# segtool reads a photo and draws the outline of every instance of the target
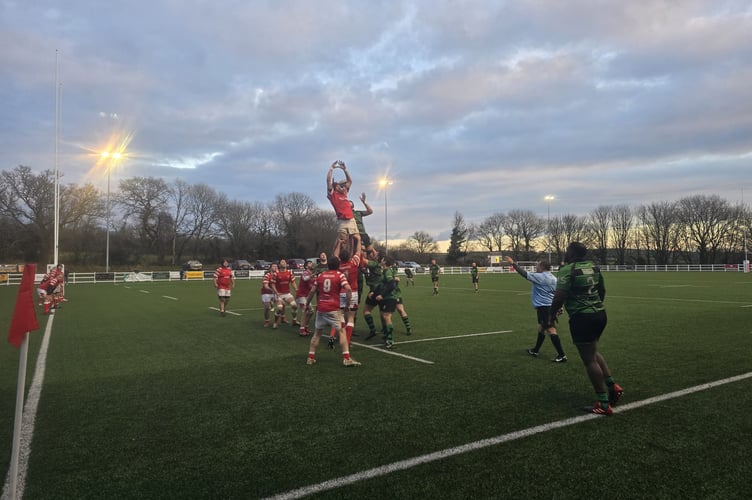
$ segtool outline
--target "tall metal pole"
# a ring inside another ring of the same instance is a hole
[[[384,185],[385,205],[385,255],[389,254],[388,253],[388,196],[388,186],[389,182],[387,180]]]
[[[60,211],[59,192],[59,143],[60,135],[61,93],[61,87],[59,83],[58,62],[58,56],[59,52],[56,48],[55,71],[55,104],[55,149],[54,168],[55,172],[54,181],[54,220],[53,263],[56,267],[58,263],[59,251],[59,215]]]
[[[550,200],[547,205],[547,236],[548,258],[548,263],[551,264],[551,248],[550,239],[551,235],[550,228]]]
[[[107,206],[106,223],[106,268],[105,272],[109,272],[110,240],[110,218],[111,214],[110,201],[110,187],[111,169],[111,165],[109,165],[107,171],[107,195],[106,202]]]

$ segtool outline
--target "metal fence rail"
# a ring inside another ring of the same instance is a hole
[[[66,284],[113,283],[146,282],[181,281],[195,281],[212,280],[214,270],[209,271],[164,271],[100,272],[69,273],[66,280]],[[712,265],[686,264],[673,264],[671,265],[605,265],[600,268],[605,272],[750,272],[741,264],[716,264]],[[248,271],[238,270],[234,273],[238,280],[248,280],[261,279],[267,271],[253,270]],[[0,273],[0,285],[19,285],[22,277],[22,273]],[[461,266],[447,267],[441,267],[443,275],[469,274],[471,267]],[[495,266],[491,267],[479,267],[480,273],[499,274],[514,272],[507,266]],[[535,271],[535,266],[525,262],[524,268],[529,271]],[[37,273],[35,283],[39,283],[44,275]],[[417,272],[415,276],[430,275],[426,272]],[[397,270],[401,274],[405,271],[401,268]]]

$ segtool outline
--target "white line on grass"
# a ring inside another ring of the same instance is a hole
[[[46,358],[55,314],[49,316],[38,355],[34,376],[26,400],[23,411],[20,444],[16,495],[19,499],[23,498],[30,454],[35,421],[43,384],[46,367]],[[8,472],[2,495],[2,500],[9,499],[10,479],[10,470]]]
[[[234,310],[236,311],[260,311],[264,309],[265,308],[261,307],[259,308],[240,308]]]
[[[139,292],[147,294],[150,294],[151,292],[147,290],[140,289]]]
[[[164,298],[176,301],[179,299],[174,297],[168,296],[161,296]]]
[[[684,302],[714,303],[717,304],[746,304],[746,302],[734,301],[708,300],[702,299],[682,299],[678,298],[656,297],[652,297],[642,296],[638,297],[630,296],[623,296],[609,295],[610,298],[615,298],[637,300],[663,301]]]
[[[226,313],[238,316],[242,316],[241,314],[227,310],[226,309]],[[210,307],[208,308],[216,311],[220,311],[220,309],[215,307]]]
[[[417,339],[403,341],[397,342],[394,344],[404,344],[420,342],[427,342],[439,340],[454,339],[470,337],[479,336],[484,336],[503,333],[509,333],[514,332],[511,330],[505,330],[501,331],[498,331],[468,334],[453,336],[437,337],[433,338]]]
[[[393,472],[404,470],[435,461],[508,442],[595,419],[600,418],[610,418],[592,414],[587,414],[553,422],[477,441],[377,467],[346,476],[341,477],[278,494],[267,498],[277,500],[283,500],[294,499],[325,491],[331,490],[365,480],[387,475]],[[752,371],[744,374],[700,385],[654,397],[632,403],[621,405],[614,409],[614,413],[620,413],[659,402],[680,397],[719,386],[752,378]]]
[[[415,357],[400,353],[385,349],[383,347],[364,344],[359,343],[355,342],[351,342],[351,344],[373,350],[386,354],[392,355],[419,362],[427,364],[434,364],[434,362],[427,360]]]

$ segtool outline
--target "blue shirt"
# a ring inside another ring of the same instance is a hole
[[[546,306],[550,306],[552,303],[557,284],[557,278],[549,271],[542,272],[528,272],[525,278],[533,284],[532,291],[532,303],[535,308]]]

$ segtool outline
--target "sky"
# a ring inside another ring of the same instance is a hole
[[[331,209],[326,198],[326,173],[333,160],[345,160],[353,179],[351,199],[364,191],[375,212],[365,225],[375,239],[402,240],[422,230],[438,241],[447,240],[457,211],[470,223],[479,223],[494,213],[528,209],[543,217],[587,213],[599,206],[623,204],[633,206],[698,194],[717,194],[733,203],[752,199],[752,6],[748,1],[673,1],[315,0],[130,0],[126,2],[0,0],[0,171],[26,165],[39,172],[58,166],[63,183],[92,183],[105,191],[107,179],[97,153],[115,146],[123,147],[125,156],[110,173],[113,191],[120,179],[146,175],[206,184],[236,200],[264,203],[291,192],[307,193],[322,209]],[[385,190],[378,185],[383,177],[392,180]]]

